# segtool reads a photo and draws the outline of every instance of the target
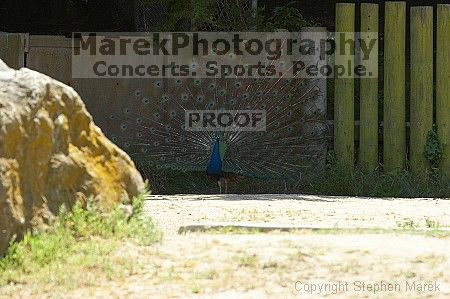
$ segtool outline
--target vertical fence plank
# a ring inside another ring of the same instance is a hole
[[[24,62],[23,60],[24,54],[24,34],[12,33],[8,33],[0,32],[0,57],[10,68],[18,69],[23,66]]]
[[[385,33],[384,82],[384,168],[386,172],[395,172],[403,170],[405,166],[406,146],[405,100],[405,57],[406,23],[406,2],[385,2]]]
[[[411,101],[410,105],[411,121],[411,137],[410,141],[411,165],[411,171],[416,175],[422,176],[426,174],[428,169],[428,162],[424,154],[427,137],[428,132],[432,129],[433,123],[433,7],[413,7],[411,10]]]
[[[360,130],[360,167],[362,171],[367,173],[375,171],[378,165],[378,78],[362,78],[360,81],[360,119],[361,123]],[[378,4],[373,4],[363,3],[361,6],[361,37],[368,44],[370,43],[374,33],[378,33],[379,12],[379,8]],[[378,41],[373,50],[370,54],[369,61],[363,63],[378,67]],[[365,35],[364,32],[370,33]]]
[[[450,179],[450,37],[450,5],[446,4],[446,5],[438,5],[437,18],[437,47],[436,98],[436,112],[438,132],[439,138],[444,147],[444,156],[441,167],[442,173],[444,179]]]
[[[335,138],[334,142],[337,161],[339,167],[346,171],[353,172],[354,158],[354,79],[347,76],[340,76],[336,74],[335,79],[335,101],[334,110]],[[336,6],[336,32],[348,32],[354,34],[355,26],[355,5],[348,3],[338,3]],[[336,55],[336,65],[340,65],[347,66],[349,62],[354,65],[354,55],[348,55]],[[338,37],[336,37],[337,42],[339,47]]]

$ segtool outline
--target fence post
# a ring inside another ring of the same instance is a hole
[[[406,2],[385,2],[385,46],[384,69],[384,166],[385,172],[395,172],[403,170],[405,166],[406,146],[405,100],[405,51],[406,29]]]
[[[360,82],[360,157],[359,162],[361,170],[366,173],[374,172],[378,165],[378,39],[370,55],[369,60],[362,62],[364,65],[375,66],[377,71],[376,78],[362,78]],[[368,46],[375,33],[378,38],[379,7],[378,4],[363,3],[361,6],[361,36]],[[366,32],[369,34],[364,34]]]
[[[24,66],[24,46],[25,40],[28,36],[25,34],[0,32],[0,57],[8,66],[12,68],[17,69]]]
[[[438,5],[437,18],[437,64],[436,91],[436,111],[438,134],[440,140],[444,147],[444,155],[441,167],[441,172],[444,179],[450,179],[450,38],[450,5],[446,4]]]
[[[354,164],[354,78],[353,74],[349,76],[348,74],[342,76],[335,74],[335,94],[334,117],[334,123],[335,133],[334,144],[338,166],[345,171],[352,172]],[[338,3],[336,6],[336,33],[349,32],[345,35],[349,38],[351,33],[354,40],[355,22],[355,4],[349,3]],[[353,46],[353,53],[337,53],[335,64],[347,67],[349,63],[354,66],[354,52],[355,46]],[[338,36],[336,36],[337,50],[342,46],[349,50],[349,45],[340,45]]]
[[[426,145],[428,132],[432,129],[433,123],[433,7],[413,7],[411,10],[411,89],[410,106],[411,120],[410,135],[411,171],[418,176],[425,176],[429,168],[428,162],[424,154],[425,145]]]

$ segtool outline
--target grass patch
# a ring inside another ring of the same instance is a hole
[[[134,272],[137,266],[125,253],[118,253],[121,248],[130,242],[135,246],[150,245],[160,240],[161,234],[157,229],[151,219],[143,215],[144,194],[133,199],[133,214],[129,215],[119,206],[107,213],[101,212],[93,202],[89,200],[86,207],[77,202],[69,212],[63,206],[58,216],[46,232],[35,234],[28,232],[20,242],[12,242],[6,254],[0,261],[0,286],[11,284],[33,284],[57,285],[69,290],[84,285],[91,285],[103,279],[112,279],[118,276],[128,275]]]
[[[409,218],[406,218],[402,221],[398,221],[397,223],[397,227],[400,228],[412,230],[418,227],[418,224],[414,222],[415,221]]]
[[[245,267],[256,268],[258,265],[259,260],[256,254],[250,254],[244,253],[235,257],[235,258],[237,261],[239,267]]]
[[[429,228],[436,229],[440,228],[440,225],[438,221],[428,218],[426,218],[426,227]]]

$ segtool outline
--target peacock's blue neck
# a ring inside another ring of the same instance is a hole
[[[207,168],[207,172],[209,175],[218,176],[222,176],[222,169],[223,163],[220,151],[220,141],[216,140],[213,147],[210,160]]]

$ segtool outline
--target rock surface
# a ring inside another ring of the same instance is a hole
[[[19,236],[27,229],[42,229],[57,212],[62,204],[70,206],[77,200],[84,200],[91,196],[106,209],[113,204],[131,198],[143,190],[145,186],[142,178],[129,157],[105,137],[99,128],[95,126],[81,99],[73,89],[49,77],[34,71],[23,68],[17,71],[11,69],[0,60],[0,255],[4,253],[11,238],[15,233]]]

